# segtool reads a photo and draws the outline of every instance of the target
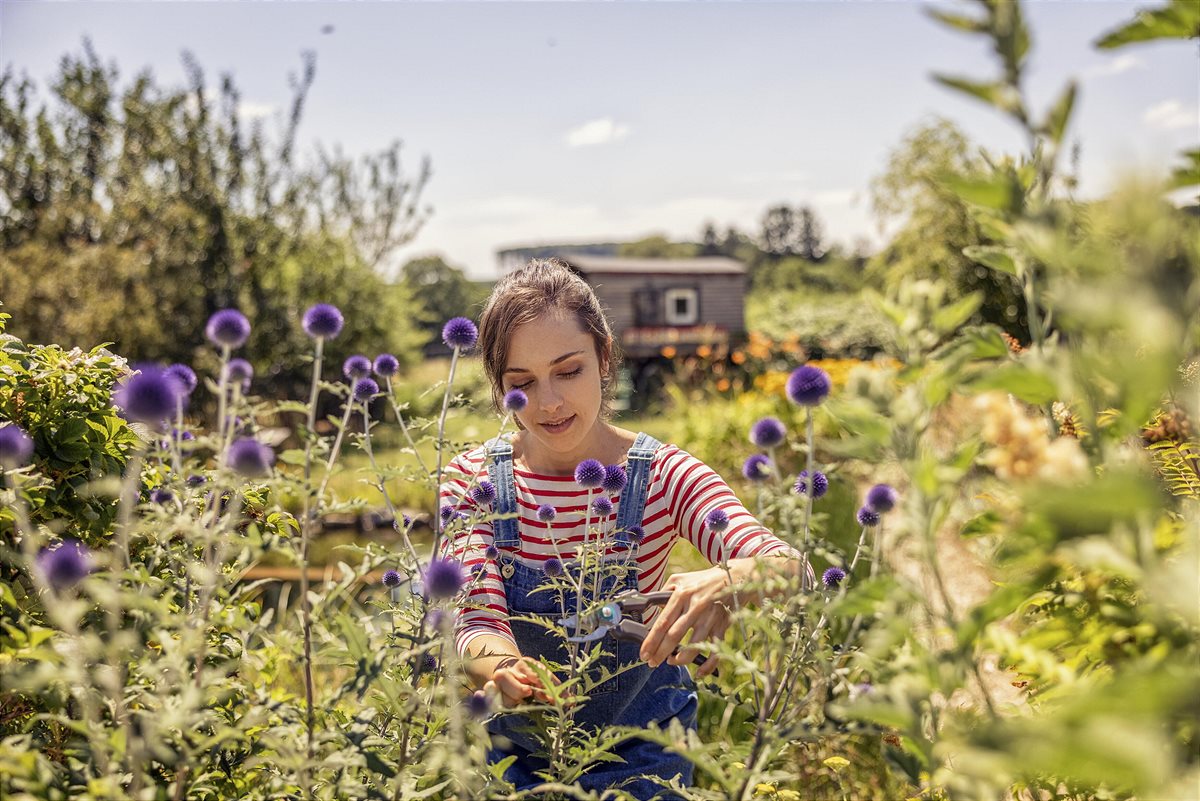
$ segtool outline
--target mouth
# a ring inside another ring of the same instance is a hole
[[[557,421],[541,423],[542,428],[549,433],[555,434],[560,433],[566,430],[570,427],[575,419],[576,415],[572,415]]]

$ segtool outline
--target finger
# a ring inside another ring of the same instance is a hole
[[[506,670],[497,674],[494,680],[502,693],[506,706],[516,706],[533,693],[533,689]]]
[[[719,662],[719,656],[715,654],[707,659],[697,670],[695,674],[695,678],[702,678],[709,675],[715,671]]]
[[[693,600],[687,609],[670,625],[660,641],[656,651],[648,661],[651,665],[656,665],[669,658],[683,640],[689,629],[693,628],[702,617],[713,614],[714,608],[711,602]]]
[[[667,659],[668,663],[674,665],[681,665],[691,663],[700,652],[698,648],[692,647],[695,643],[706,642],[712,633],[714,622],[710,615],[697,623],[688,639],[689,647],[680,646],[678,650]]]
[[[654,658],[660,650],[661,644],[667,630],[677,618],[681,609],[687,602],[683,595],[679,593],[674,593],[664,606],[662,611],[651,627],[640,649],[640,657],[652,666],[656,666],[662,660],[654,661]]]

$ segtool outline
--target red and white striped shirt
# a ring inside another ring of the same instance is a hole
[[[650,470],[645,509],[641,523],[646,533],[637,552],[640,591],[651,592],[664,585],[669,554],[678,537],[684,537],[713,564],[728,559],[784,553],[800,554],[763,527],[736,497],[727,483],[707,465],[674,445],[665,444],[656,452]],[[589,491],[579,487],[572,476],[541,476],[513,466],[521,542],[515,559],[532,567],[540,567],[553,556],[565,561],[574,557],[576,546],[584,540]],[[469,586],[470,608],[459,610],[456,622],[456,648],[463,655],[471,639],[487,633],[512,639],[505,590],[497,562],[484,554],[493,541],[492,522],[477,522],[470,532],[459,530],[452,544],[452,554],[469,570],[480,564],[485,572]],[[470,514],[488,514],[465,494],[473,477],[487,478],[483,446],[457,456],[449,465],[439,500]],[[718,506],[729,515],[729,527],[717,536],[703,524],[707,514]],[[537,519],[537,510],[543,503],[555,507],[557,514],[547,537],[547,524]],[[616,518],[615,508],[602,528],[612,532]],[[602,525],[592,512],[592,530]],[[621,494],[611,498],[616,506]]]

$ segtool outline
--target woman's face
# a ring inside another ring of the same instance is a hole
[[[592,338],[571,314],[557,310],[552,310],[516,329],[510,340],[508,362],[502,376],[504,390],[520,389],[528,396],[528,405],[516,416],[541,448],[560,454],[570,454],[587,447],[598,419],[602,400],[601,373],[608,366],[600,364]]]

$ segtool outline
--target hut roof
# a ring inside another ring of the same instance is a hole
[[[573,255],[565,258],[568,264],[583,274],[644,274],[648,273],[667,274],[743,274],[747,271],[744,263],[725,257],[705,257],[681,259],[628,258],[579,255]]]

